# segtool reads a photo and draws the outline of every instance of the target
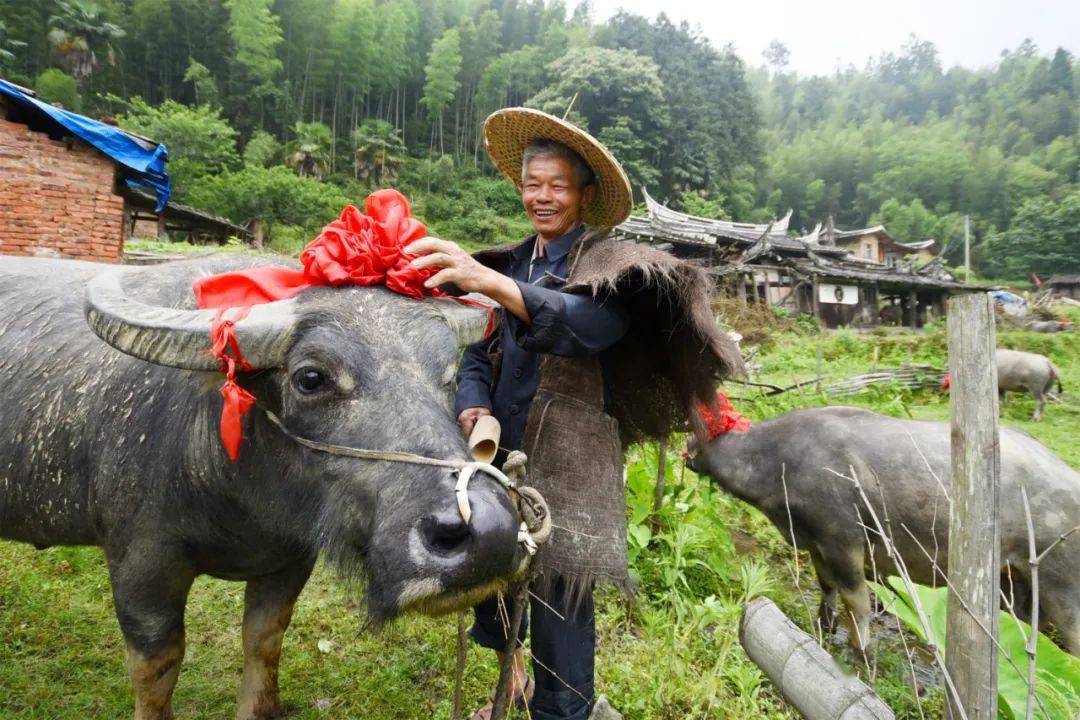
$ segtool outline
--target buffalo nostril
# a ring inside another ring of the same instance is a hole
[[[471,535],[469,527],[458,514],[441,513],[425,517],[421,524],[421,531],[426,545],[431,552],[441,555],[450,555],[462,550],[468,542]]]

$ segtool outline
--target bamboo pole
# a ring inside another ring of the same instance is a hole
[[[740,641],[750,659],[757,664],[777,687],[787,702],[808,720],[893,720],[894,714],[877,695],[854,675],[844,672],[827,652],[809,635],[796,626],[772,601],[760,596],[746,605],[740,627]]]
[[[951,297],[948,312],[948,345],[951,380],[952,502],[949,532],[948,574],[951,588],[948,600],[946,664],[957,690],[957,697],[949,701],[949,717],[973,720],[997,720],[997,654],[1000,551],[999,506],[1000,461],[994,315],[990,297],[983,292]]]

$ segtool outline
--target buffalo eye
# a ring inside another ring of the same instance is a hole
[[[318,391],[325,385],[326,379],[322,371],[313,367],[303,367],[296,371],[293,376],[293,380],[294,384],[299,391],[304,394],[311,394]]]

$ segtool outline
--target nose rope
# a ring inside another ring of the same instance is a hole
[[[470,525],[472,510],[468,495],[468,484],[477,471],[490,475],[519,500],[514,504],[519,516],[524,516],[518,530],[517,541],[522,544],[527,554],[533,556],[540,545],[548,539],[551,531],[550,516],[546,503],[540,493],[533,488],[519,487],[511,478],[491,464],[471,461],[461,461],[433,458],[409,452],[372,450],[315,441],[295,434],[288,430],[278,416],[268,409],[262,408],[269,420],[285,435],[299,444],[319,452],[367,460],[444,467],[457,471],[458,475],[454,491],[458,509],[464,523]],[[514,470],[523,469],[523,461],[517,461]]]

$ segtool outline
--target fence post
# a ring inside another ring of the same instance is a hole
[[[952,500],[949,534],[948,573],[953,589],[948,596],[946,662],[964,712],[958,711],[950,697],[949,715],[952,719],[997,720],[998,629],[1000,576],[999,497],[1000,461],[994,313],[990,297],[985,293],[971,293],[950,298],[947,316],[949,365],[950,373]],[[954,592],[965,598],[966,610]],[[982,628],[986,628],[994,635],[990,638]]]

